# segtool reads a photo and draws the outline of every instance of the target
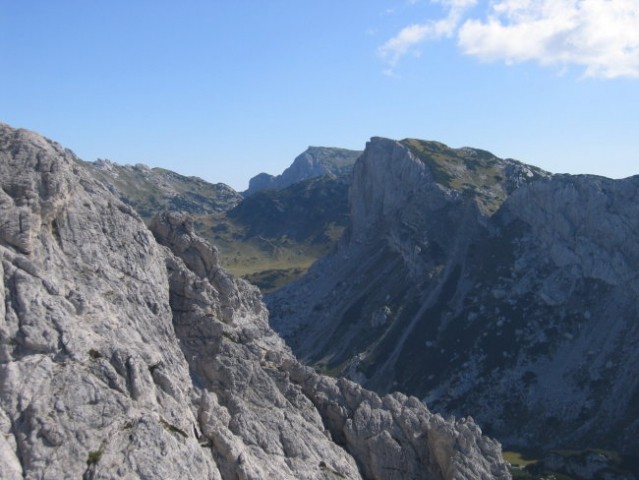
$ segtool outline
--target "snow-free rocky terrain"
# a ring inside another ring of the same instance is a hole
[[[0,308],[0,470],[2,479],[125,478],[166,479],[302,479],[328,478],[409,479],[509,479],[497,442],[485,437],[470,417],[447,420],[429,411],[418,399],[400,394],[379,396],[345,379],[338,380],[319,375],[298,363],[281,340],[268,326],[267,313],[255,288],[226,274],[218,265],[216,250],[193,233],[188,219],[175,214],[158,215],[148,230],[138,215],[92,176],[70,151],[36,134],[0,124],[0,246],[2,282]]]
[[[264,291],[273,290],[301,276],[315,260],[331,251],[347,224],[349,175],[358,152],[333,148],[311,147],[297,158],[280,177],[288,181],[301,180],[280,189],[272,188],[257,191],[245,197],[223,183],[211,184],[197,177],[187,177],[165,169],[148,167],[144,165],[122,165],[106,160],[84,163],[91,175],[102,182],[115,196],[132,207],[148,225],[155,214],[165,210],[187,212],[193,219],[194,231],[203,238],[213,242],[218,249],[220,262],[227,271],[247,279]]]
[[[355,162],[362,152],[340,148],[324,147],[309,147],[306,151],[296,157],[292,164],[279,175],[274,176],[266,173],[261,173],[250,179],[248,188],[244,195],[249,196],[264,190],[279,190],[298,182],[309,179],[323,176],[338,177],[350,176]]]
[[[331,374],[347,376],[380,393],[397,390],[422,398],[431,408],[452,414],[471,414],[490,433],[506,444],[527,447],[611,448],[634,455],[639,449],[639,176],[617,181],[595,176],[552,175],[535,168],[476,149],[452,149],[435,142],[373,138],[355,166],[350,193],[351,224],[336,253],[319,261],[302,279],[276,292],[268,300],[272,325],[287,341],[299,358]]]

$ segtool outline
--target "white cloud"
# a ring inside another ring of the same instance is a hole
[[[561,68],[572,65],[582,66],[587,76],[607,78],[626,77],[639,78],[639,0],[492,0],[484,17],[468,18],[469,7],[476,3],[469,0],[454,0],[445,2],[441,0],[437,2],[449,6],[448,15],[442,19],[408,27],[380,47],[379,53],[390,65],[394,65],[413,48],[424,41],[445,37],[455,37],[464,53],[489,61],[503,61],[509,64],[536,60],[541,65]]]
[[[564,66],[573,64],[585,67],[585,75],[609,78],[626,76],[639,78],[639,1],[635,0],[502,0],[493,3],[491,13],[487,20],[468,19],[458,31],[459,45],[465,53],[489,60],[503,60],[509,63],[534,60],[543,65]]]
[[[447,37],[451,37],[457,30],[464,11],[470,6],[476,3],[477,0],[431,0],[444,5],[448,9],[448,13],[445,18],[435,21],[429,21],[423,24],[415,24],[408,26],[403,29],[395,36],[379,47],[378,52],[381,58],[393,66],[404,56],[416,46],[428,40],[432,40]]]

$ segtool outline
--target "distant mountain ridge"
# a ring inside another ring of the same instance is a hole
[[[273,189],[278,190],[303,180],[323,176],[339,177],[349,175],[356,160],[362,152],[334,147],[311,147],[294,159],[292,164],[282,174],[275,176],[265,173],[261,173],[250,179],[248,189],[244,192],[244,196],[249,196],[259,191]]]
[[[176,210],[182,211],[192,214],[196,214],[227,211],[239,204],[243,197],[232,188],[222,183],[212,184],[198,177],[187,177],[163,168],[150,168],[144,164],[130,165],[122,165],[106,160],[98,160],[94,162],[85,162],[86,166],[91,170],[96,178],[105,182],[105,185],[119,197],[138,211],[139,214],[148,220],[161,209]]]
[[[266,291],[273,290],[303,274],[314,261],[331,250],[348,223],[348,195],[350,151],[342,149],[311,147],[312,156],[339,173],[306,178],[280,189],[268,189],[246,197],[222,183],[212,184],[197,177],[187,177],[165,169],[150,168],[145,165],[122,165],[106,160],[84,163],[92,174],[123,201],[135,209],[148,224],[157,212],[165,210],[189,213],[193,218],[195,232],[215,243],[219,250],[221,263],[236,275],[245,277]],[[297,157],[295,171],[307,156],[303,154]],[[322,169],[318,165],[316,170],[304,170],[303,178]]]
[[[354,167],[350,196],[351,222],[335,253],[318,261],[304,277],[267,297],[272,324],[303,360],[328,373],[349,377],[379,392],[397,389],[417,396],[449,413],[469,412],[506,444],[525,446],[599,446],[634,453],[639,449],[639,295],[639,176],[617,181],[593,176],[552,175],[536,168],[474,149],[452,149],[435,142],[373,138]]]

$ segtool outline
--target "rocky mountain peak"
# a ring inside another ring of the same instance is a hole
[[[332,176],[342,176],[349,175],[355,162],[362,152],[338,148],[326,147],[311,147],[295,158],[293,162],[282,174],[275,176],[265,173],[261,173],[249,180],[249,189],[243,194],[247,196],[263,190],[274,189],[278,190],[303,180],[327,175]]]
[[[350,198],[352,229],[355,238],[361,239],[369,234],[368,230],[392,229],[391,225],[400,219],[403,224],[423,223],[423,219],[429,218],[427,212],[436,212],[456,204],[470,208],[472,202],[483,216],[490,216],[499,208],[509,194],[523,184],[550,175],[538,168],[525,165],[517,161],[500,159],[488,152],[470,148],[452,149],[440,143],[411,139],[397,141],[373,136],[354,169]],[[413,198],[420,198],[423,202],[417,207]]]
[[[396,221],[398,213],[406,204],[407,199],[417,194],[422,194],[432,197],[434,208],[445,203],[442,197],[447,193],[434,184],[430,170],[404,146],[396,141],[375,137],[368,143],[364,152],[354,168],[349,199],[351,211],[351,224],[354,238],[361,240],[372,231],[378,230],[381,225]]]
[[[13,130],[4,124],[0,124],[0,148],[7,152],[0,167],[0,204],[2,208],[0,239],[26,253],[31,253],[34,248],[33,242],[43,225],[50,223],[56,212],[68,202],[73,186],[65,177],[76,168],[69,160],[71,154],[55,143],[46,141],[36,134],[25,130]],[[38,176],[31,173],[37,172]]]
[[[414,139],[405,139],[401,143],[409,148],[412,153],[429,167],[436,182],[441,185],[466,195],[474,196],[482,212],[489,215],[495,212],[511,192],[525,184],[541,178],[548,177],[549,173],[535,167],[510,159],[500,159],[488,151],[467,147],[456,149],[451,148],[441,143]]]

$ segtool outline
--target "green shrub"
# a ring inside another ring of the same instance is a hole
[[[98,450],[94,451],[90,451],[88,455],[87,461],[87,465],[90,466],[95,464],[99,462],[103,453],[102,450]]]

